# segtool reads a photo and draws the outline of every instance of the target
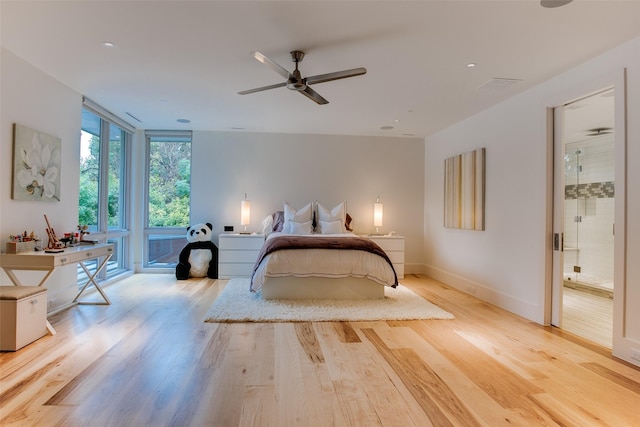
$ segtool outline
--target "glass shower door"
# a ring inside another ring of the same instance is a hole
[[[602,295],[611,295],[613,290],[614,217],[614,171],[613,134],[609,133],[588,140],[565,145],[565,195],[564,276],[565,286],[593,292],[601,291]]]

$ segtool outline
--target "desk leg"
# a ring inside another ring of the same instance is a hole
[[[52,326],[48,320],[47,318],[46,323],[46,327],[49,332],[51,335],[55,335],[56,333],[55,329]]]
[[[15,274],[14,274],[12,269],[6,268],[4,268],[5,272],[10,279],[14,286],[22,286],[19,280]]]
[[[16,275],[13,273],[13,269],[8,268],[4,268],[5,272],[10,279],[14,286],[23,286],[20,282]],[[49,269],[44,276],[40,281],[37,286],[43,286],[46,281],[50,276],[53,272],[53,269]]]
[[[86,267],[83,261],[79,261],[80,265],[89,278],[87,282],[83,286],[75,297],[72,302],[77,302],[78,304],[93,305],[110,305],[111,303],[107,296],[95,280],[96,275],[106,266],[107,262],[111,257],[111,253],[104,258],[104,259],[93,274],[90,273]],[[90,283],[92,283],[96,289],[101,295],[106,302],[87,302],[77,301],[81,294],[83,293]]]
[[[4,267],[4,271],[10,279],[14,286],[24,286],[20,282],[16,275],[14,274],[12,269]],[[50,268],[37,286],[42,286],[53,272],[53,269]],[[56,331],[55,330],[47,319],[46,322],[46,327],[51,335],[55,335]]]

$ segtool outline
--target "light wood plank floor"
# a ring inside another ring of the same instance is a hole
[[[423,276],[409,276],[402,282],[457,317],[451,320],[339,323],[204,324],[203,316],[227,281],[202,280],[176,281],[172,275],[136,275],[106,288],[113,306],[77,306],[49,318],[58,334],[45,337],[15,353],[0,353],[0,426],[419,426],[640,426],[640,369],[611,358],[603,348],[587,343],[565,332],[536,325]]]
[[[607,348],[612,348],[613,336],[613,299],[605,297],[601,295],[565,287],[563,290],[563,306],[562,329],[599,344]]]

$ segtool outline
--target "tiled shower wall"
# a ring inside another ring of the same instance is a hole
[[[585,141],[568,144],[565,148],[565,201],[564,270],[566,279],[608,287],[613,287],[614,221],[614,197],[615,193],[614,182],[615,163],[613,133]],[[580,273],[574,273],[574,265],[582,268]],[[580,217],[582,221],[576,222],[575,217]],[[581,153],[576,155],[577,149]],[[581,172],[578,166],[582,166]]]

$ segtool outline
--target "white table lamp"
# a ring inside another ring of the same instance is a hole
[[[241,234],[248,234],[247,229],[247,225],[251,224],[250,223],[250,202],[247,198],[247,194],[245,192],[245,197],[243,201],[242,199],[241,206],[241,223],[244,227],[244,232]]]
[[[376,227],[376,233],[379,233],[379,229],[383,224],[383,205],[380,201],[380,197],[379,196],[374,204],[374,217],[373,219],[374,227]]]

